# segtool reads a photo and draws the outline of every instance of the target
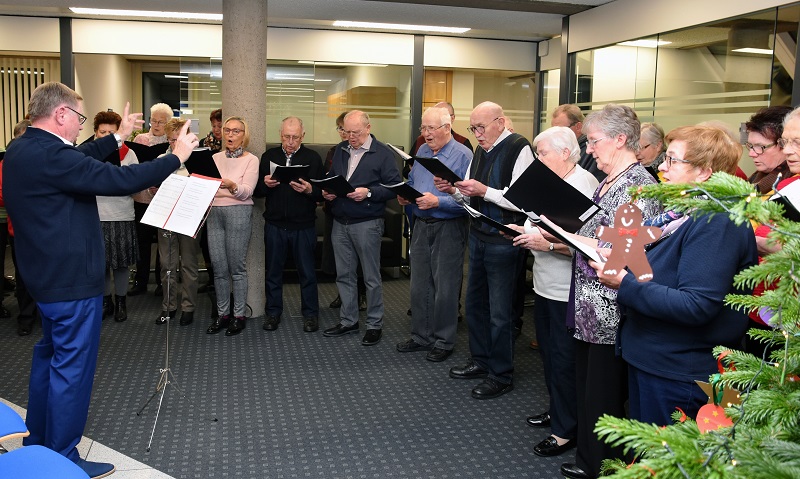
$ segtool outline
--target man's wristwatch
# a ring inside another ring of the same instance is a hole
[[[117,142],[118,149],[119,148],[121,148],[123,144],[123,141],[121,137],[116,133],[113,134],[113,135]]]
[[[554,245],[551,241],[551,243],[549,243],[549,248],[548,246],[549,251],[553,251],[554,249]]]
[[[366,198],[371,198],[372,196],[372,194],[371,189],[367,188],[367,191]]]

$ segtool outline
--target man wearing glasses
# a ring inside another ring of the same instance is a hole
[[[43,338],[34,346],[26,423],[31,434],[22,442],[26,445],[43,445],[63,455],[77,464],[91,477],[103,477],[114,471],[114,465],[84,461],[75,447],[80,440],[86,423],[99,346],[104,286],[104,247],[95,197],[128,195],[162,181],[187,159],[199,140],[184,127],[171,154],[150,162],[121,168],[96,160],[112,154],[140,121],[141,114],[129,114],[129,105],[125,106],[118,132],[87,144],[79,149],[73,146],[87,117],[81,113],[82,97],[62,83],[50,82],[35,88],[28,105],[32,126],[11,144],[5,155],[3,194],[9,215],[15,219],[16,251],[18,265],[41,315]]]
[[[283,284],[283,271],[287,255],[290,250],[299,275],[301,294],[301,310],[303,318],[303,328],[306,333],[318,331],[319,304],[314,254],[316,245],[315,219],[317,202],[322,201],[322,191],[310,183],[308,179],[321,179],[324,175],[322,160],[318,153],[301,145],[305,134],[302,119],[295,117],[287,117],[282,121],[280,130],[281,146],[269,149],[261,157],[259,177],[263,180],[257,184],[254,196],[266,196],[265,223],[264,235],[266,256],[265,284],[266,290],[266,318],[263,325],[264,330],[273,331],[278,328],[283,310],[282,290]],[[308,165],[308,175],[293,181],[282,183],[272,177],[275,166]]]
[[[470,228],[469,241],[469,266],[466,299],[466,316],[469,328],[469,340],[471,357],[464,366],[451,368],[449,374],[454,379],[485,379],[471,391],[472,398],[493,399],[513,390],[513,349],[512,302],[517,270],[523,257],[521,249],[516,247],[493,227],[473,221]],[[475,135],[479,145],[470,164],[465,180],[457,182],[453,186],[437,177],[436,185],[439,190],[452,194],[457,202],[465,202],[485,215],[503,224],[523,224],[526,217],[501,195],[534,160],[530,144],[525,138],[506,129],[503,109],[495,103],[485,102],[478,105],[471,114],[469,131]]]
[[[411,237],[411,253],[414,263],[411,273],[411,300],[412,314],[410,339],[395,345],[398,352],[429,351],[425,359],[434,362],[441,362],[451,356],[455,343],[458,320],[458,301],[462,283],[464,252],[466,241],[466,212],[451,196],[436,189],[433,174],[419,164],[411,169],[408,183],[424,195],[412,203],[400,196],[396,197],[402,206],[410,206],[416,219]],[[436,157],[460,177],[465,175],[472,153],[467,147],[455,140],[451,132],[451,117],[446,109],[434,107],[424,111],[420,131],[426,142],[418,149],[421,157]]]
[[[599,180],[597,181],[602,181],[607,175],[599,169],[592,155],[586,152],[587,138],[582,132],[583,122],[585,118],[579,107],[572,104],[562,104],[555,108],[551,116],[551,126],[560,126],[570,128],[577,138],[580,150],[580,159],[578,162],[579,166],[589,172]]]
[[[323,195],[326,200],[331,201],[334,220],[332,235],[337,274],[337,285],[341,299],[340,322],[322,333],[327,337],[336,337],[359,332],[359,322],[357,283],[357,263],[361,263],[367,291],[367,330],[362,340],[362,346],[376,345],[381,340],[384,309],[380,268],[380,252],[386,202],[396,197],[391,191],[380,184],[392,185],[401,181],[394,155],[386,145],[378,141],[370,132],[370,119],[367,113],[355,109],[345,116],[343,125],[347,140],[337,145],[328,176],[342,175],[356,190],[341,198],[325,190]]]

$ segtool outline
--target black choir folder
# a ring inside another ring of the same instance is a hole
[[[509,236],[515,237],[523,234],[485,215],[465,203],[461,205],[473,219],[496,229]]]
[[[130,141],[125,141],[124,144],[134,151],[139,163],[150,161],[165,153],[169,146],[168,142],[163,143],[151,146],[144,145]]]
[[[392,145],[388,144],[392,149],[406,161],[412,160],[416,163],[420,164],[435,176],[443,179],[449,182],[451,185],[463,179],[441,162],[438,158],[420,157],[416,156],[412,157],[403,151]]]
[[[344,197],[355,190],[343,176],[339,175],[332,176],[322,179],[311,179],[310,181],[316,184],[321,188],[326,191],[334,194],[338,197]]]
[[[216,164],[213,159],[214,152],[207,148],[199,148],[192,151],[190,156],[184,164],[184,165],[190,174],[202,176],[210,178],[222,178],[221,174]]]
[[[537,159],[528,167],[506,191],[503,196],[522,211],[532,212],[539,216],[545,216],[551,221],[565,230],[572,233],[576,232],[595,214],[599,211],[600,207],[578,190],[561,178],[541,161]]]
[[[414,203],[416,199],[422,197],[423,194],[411,186],[406,182],[402,182],[392,185],[380,184],[390,190],[397,195],[402,197],[408,201]]]
[[[301,178],[307,179],[309,176],[310,165],[291,165],[289,166],[277,165],[271,176],[273,180],[288,184],[293,181],[296,181]]]

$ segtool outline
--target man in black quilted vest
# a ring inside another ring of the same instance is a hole
[[[464,366],[451,368],[449,374],[454,379],[485,379],[472,390],[472,397],[478,399],[493,399],[513,390],[513,326],[512,299],[519,262],[523,260],[522,250],[512,245],[511,241],[501,236],[496,229],[473,220],[469,237],[469,264],[466,297],[466,316],[469,328],[470,359]],[[498,104],[485,102],[478,105],[471,114],[469,131],[474,134],[479,145],[470,164],[466,179],[455,183],[455,188],[439,178],[436,182],[437,188],[452,194],[457,201],[465,202],[485,215],[502,224],[523,224],[525,216],[503,198],[502,194],[534,160],[529,141],[523,137],[506,129],[504,112]]]

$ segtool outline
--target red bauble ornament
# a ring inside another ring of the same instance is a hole
[[[727,416],[724,409],[721,406],[712,404],[706,404],[700,408],[696,419],[697,425],[701,433],[705,433],[710,430],[715,430],[733,426],[732,421]]]

